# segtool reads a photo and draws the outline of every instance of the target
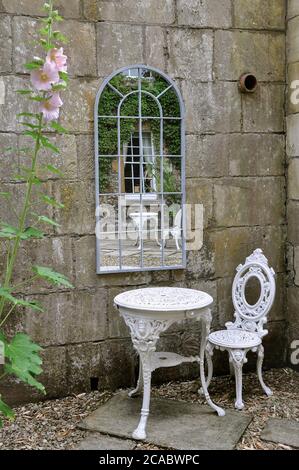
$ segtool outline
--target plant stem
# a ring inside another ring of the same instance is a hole
[[[13,311],[16,307],[16,305],[13,305],[11,309],[10,309],[8,313],[1,322],[0,325],[0,329],[3,326],[12,313]]]
[[[33,155],[30,175],[29,179],[27,183],[27,187],[24,204],[20,217],[18,228],[18,233],[14,241],[12,251],[9,260],[4,281],[3,287],[8,289],[12,277],[15,263],[19,250],[22,235],[24,231],[25,227],[26,220],[30,207],[32,191],[36,170],[36,165],[37,161],[38,153],[40,149],[40,142],[42,134],[43,124],[43,116],[40,112],[38,122],[37,136]],[[2,296],[0,303],[0,319],[2,318],[5,300]]]

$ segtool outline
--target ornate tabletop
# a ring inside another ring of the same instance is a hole
[[[192,289],[171,287],[157,287],[153,288],[145,288],[128,291],[118,295],[114,300],[115,304],[119,307],[124,307],[128,309],[136,310],[149,311],[153,312],[157,311],[172,312],[178,312],[202,309],[202,308],[207,307],[213,303],[213,298],[208,294],[204,292]]]

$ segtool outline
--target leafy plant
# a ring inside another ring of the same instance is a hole
[[[43,279],[52,284],[67,288],[73,287],[66,277],[48,267],[38,266],[33,266],[25,281],[18,285],[14,285],[14,275],[17,264],[22,242],[35,239],[42,239],[44,236],[43,225],[58,226],[57,222],[45,215],[38,214],[32,210],[39,201],[56,208],[63,208],[62,204],[48,195],[34,192],[34,188],[40,186],[42,182],[38,176],[40,169],[45,170],[52,174],[62,175],[61,171],[51,164],[40,166],[39,161],[40,153],[44,148],[57,154],[61,151],[53,144],[48,136],[49,132],[63,134],[67,132],[58,122],[62,101],[59,93],[67,88],[67,59],[58,43],[67,41],[65,37],[58,31],[54,30],[55,23],[63,20],[53,5],[51,0],[43,6],[48,16],[42,20],[43,26],[39,31],[38,43],[45,51],[46,55],[45,59],[35,57],[32,61],[26,64],[26,68],[31,74],[31,86],[23,90],[18,90],[18,94],[30,100],[34,108],[34,112],[21,113],[16,116],[20,124],[25,128],[23,135],[34,141],[30,148],[12,150],[19,153],[20,157],[27,156],[30,160],[30,166],[22,165],[19,173],[13,176],[16,182],[24,182],[26,188],[20,212],[15,209],[14,194],[6,191],[0,192],[0,197],[11,210],[11,219],[16,218],[17,223],[13,225],[4,220],[0,220],[0,238],[6,246],[6,259],[4,272],[0,276],[0,340],[4,354],[3,372],[0,379],[8,375],[13,375],[23,382],[45,394],[45,388],[37,379],[42,371],[41,347],[34,343],[26,333],[19,333],[10,339],[5,335],[4,326],[18,307],[23,307],[37,311],[43,311],[42,307],[38,302],[24,298],[18,294],[23,287],[31,284],[38,279]],[[14,419],[14,413],[2,399],[0,393],[0,415],[10,419]],[[0,418],[0,428],[3,423]]]

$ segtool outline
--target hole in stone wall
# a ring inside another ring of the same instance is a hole
[[[91,377],[90,380],[90,385],[91,391],[96,391],[98,390],[99,378],[100,377]]]
[[[252,93],[256,91],[258,84],[258,83],[257,79],[255,75],[251,73],[246,73],[241,76],[239,82],[239,87],[242,93]]]

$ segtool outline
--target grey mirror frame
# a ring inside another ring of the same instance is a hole
[[[174,81],[165,73],[157,68],[142,64],[133,64],[119,69],[110,74],[102,83],[96,95],[94,111],[94,139],[95,161],[95,196],[96,218],[96,274],[112,274],[131,272],[154,271],[182,269],[186,268],[186,182],[185,170],[186,162],[186,153],[185,124],[186,114],[184,102],[180,90]],[[174,266],[163,265],[157,266],[143,266],[131,268],[126,268],[122,269],[122,265],[118,270],[105,270],[101,269],[100,257],[101,249],[101,242],[97,234],[97,228],[100,222],[100,179],[99,156],[99,115],[98,111],[100,99],[103,92],[110,81],[117,75],[130,69],[146,69],[160,75],[165,81],[169,83],[169,88],[173,89],[177,97],[180,109],[181,131],[181,161],[182,183],[181,192],[182,196],[181,200],[182,208],[182,264]]]

